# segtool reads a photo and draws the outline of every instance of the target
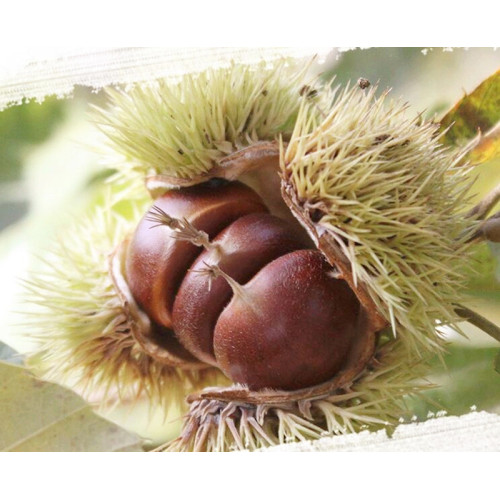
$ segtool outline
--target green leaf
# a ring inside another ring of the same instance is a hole
[[[24,368],[0,362],[0,411],[2,423],[0,427],[0,451],[80,451],[141,451],[139,438],[102,418],[97,416],[83,399],[71,391],[55,384],[42,381],[34,377]]]
[[[453,124],[444,137],[444,143],[448,145],[454,145],[461,144],[476,137],[479,130],[484,135],[500,121],[500,70],[484,81],[474,90],[469,94],[464,96],[444,117],[441,121],[441,124],[443,129]],[[494,149],[499,149],[496,145]]]

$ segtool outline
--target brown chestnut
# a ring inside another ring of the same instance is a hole
[[[233,292],[230,286],[222,276],[214,278],[202,272],[210,265],[216,265],[239,283],[244,283],[250,279],[264,266],[278,257],[297,249],[306,248],[311,244],[287,222],[270,214],[254,213],[240,218],[231,224],[212,241],[212,245],[200,254],[183,280],[176,297],[173,310],[173,328],[180,341],[191,353],[204,362],[216,365],[213,346],[213,334],[215,325],[220,314],[231,298]]]
[[[248,187],[238,182],[212,184],[208,183],[169,192],[156,200],[155,205],[141,221],[129,245],[126,263],[126,272],[131,292],[139,305],[169,339],[164,341],[156,335],[157,347],[169,350],[171,346],[185,357],[183,349],[202,362],[217,366],[232,380],[254,390],[266,388],[289,390],[301,389],[327,381],[342,369],[357,333],[361,306],[356,296],[346,282],[335,277],[334,270],[303,232],[288,222],[268,213],[260,197]]]
[[[332,270],[318,250],[300,250],[282,256],[265,266],[245,285],[237,287],[232,300],[220,315],[215,327],[214,338],[215,357],[221,370],[234,381],[246,385],[253,390],[268,388],[294,390],[318,384],[334,376],[341,369],[357,330],[360,305],[355,295],[345,282],[332,276]]]
[[[126,261],[126,275],[131,292],[139,305],[153,321],[167,328],[172,326],[172,309],[176,293],[188,269],[199,253],[201,249],[191,243],[177,239],[175,230],[164,225],[152,228],[153,224],[147,213],[139,223],[129,245]],[[199,230],[205,232],[210,237],[214,237],[229,224],[245,214],[268,211],[258,195],[244,184],[237,182],[216,184],[209,182],[196,186],[170,191],[155,201],[155,206],[174,218],[185,219]]]

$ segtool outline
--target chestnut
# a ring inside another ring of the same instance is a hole
[[[495,240],[495,225],[479,224],[487,212],[463,211],[472,180],[464,149],[443,148],[444,125],[407,116],[404,103],[393,100],[362,79],[354,86],[336,87],[312,77],[307,65],[287,59],[275,64],[239,65],[182,77],[178,82],[161,81],[124,91],[111,90],[108,109],[99,110],[96,121],[107,142],[125,161],[114,164],[125,183],[110,190],[109,209],[99,206],[94,215],[56,248],[48,271],[27,285],[38,306],[41,296],[48,310],[36,316],[30,333],[40,346],[35,356],[43,374],[69,376],[92,394],[103,388],[105,397],[134,398],[146,394],[164,406],[190,404],[181,434],[169,450],[212,450],[251,449],[294,440],[348,432],[399,421],[403,397],[420,393],[428,359],[446,348],[437,325],[457,326],[472,248],[470,241],[480,233]],[[130,237],[130,220],[115,209],[115,202],[144,186],[156,203]],[[308,240],[293,235],[295,229],[306,231]],[[293,223],[291,232],[276,216]],[[227,387],[222,371],[236,383]]]
[[[318,250],[298,250],[280,257],[265,266],[245,286],[235,286],[232,300],[220,315],[214,330],[214,349],[216,359],[221,370],[234,381],[246,385],[252,390],[267,388],[294,390],[316,385],[333,377],[342,367],[357,331],[360,304],[355,295],[345,282],[332,276],[332,270]]]
[[[218,365],[214,355],[213,339],[214,329],[217,319],[230,300],[233,292],[230,286],[222,276],[214,278],[203,272],[209,265],[217,265],[221,271],[226,273],[239,283],[244,283],[251,279],[260,269],[273,260],[296,249],[305,248],[312,245],[287,222],[270,214],[262,213],[253,213],[240,218],[231,224],[212,240],[210,248],[206,249],[200,254],[187,273],[178,291],[173,307],[173,328],[181,343],[197,358],[209,364]]]
[[[154,228],[148,213],[141,219],[129,244],[126,260],[126,278],[132,294],[139,305],[153,321],[166,328],[172,328],[172,309],[176,293],[189,267],[201,251],[197,246],[177,238],[175,230],[165,225]],[[168,213],[171,217],[185,220],[210,237],[214,237],[229,224],[243,215],[256,212],[267,212],[267,208],[255,192],[240,182],[220,183],[207,182],[199,185],[182,189],[169,191],[155,201],[155,207]]]
[[[174,335],[180,345],[175,347],[173,338],[163,341],[156,336],[158,342],[165,350],[170,345],[178,351],[184,349],[201,362],[217,367],[233,381],[247,386],[251,390],[270,389],[293,390],[309,387],[327,381],[342,369],[357,333],[361,306],[356,296],[346,282],[336,277],[336,272],[298,227],[269,213],[260,197],[250,188],[239,182],[203,184],[171,191],[157,199],[154,206],[141,220],[129,245],[126,261],[126,272],[131,292],[140,306],[165,335]]]

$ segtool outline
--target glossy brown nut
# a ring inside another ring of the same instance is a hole
[[[165,226],[152,227],[154,223],[149,220],[147,213],[138,225],[129,246],[126,259],[126,276],[131,292],[139,305],[153,321],[169,329],[172,324],[172,309],[176,293],[184,276],[201,249],[191,243],[175,239],[173,230]],[[216,184],[210,182],[183,189],[170,191],[156,200],[155,205],[174,218],[185,218],[198,229],[206,232],[211,238],[215,236],[227,226],[241,216],[256,212],[268,212],[261,199],[255,192],[240,182]]]
[[[263,268],[253,279],[243,286],[241,294],[236,294],[221,314],[215,327],[214,340],[215,357],[221,370],[234,381],[246,385],[253,390],[267,388],[293,390],[312,386],[330,379],[340,370],[356,334],[360,309],[359,301],[346,283],[331,276],[331,269],[320,252],[315,250],[300,250],[280,257]]]
[[[231,298],[233,290],[223,277],[211,278],[201,272],[209,265],[217,264],[221,270],[240,283],[245,283],[255,275],[260,269],[273,260],[295,250],[311,247],[312,243],[307,239],[290,224],[282,219],[269,214],[258,213],[244,216],[235,221],[220,233],[212,242],[214,246],[200,254],[183,280],[176,297],[173,310],[173,327],[181,343],[197,358],[209,364],[217,364],[214,353],[213,342],[213,333],[218,317]]]

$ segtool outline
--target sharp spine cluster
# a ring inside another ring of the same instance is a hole
[[[161,80],[148,85],[137,86],[127,91],[108,89],[111,105],[108,109],[95,108],[95,122],[108,139],[111,151],[119,152],[121,156],[113,166],[121,171],[136,170],[144,175],[167,174],[182,178],[189,178],[210,170],[214,161],[255,142],[274,138],[279,134],[290,135],[299,105],[299,92],[308,67],[299,68],[293,61],[285,60],[271,68],[264,63],[254,66],[232,65],[228,68],[207,71],[197,75],[185,75],[178,84],[170,84]]]
[[[385,92],[377,99],[375,87],[365,93],[356,87],[340,89],[327,86],[324,92],[321,107],[329,112],[324,116],[319,116],[314,106],[304,101],[299,112],[295,128],[288,145],[282,147],[281,162],[282,176],[306,207],[321,204],[323,215],[318,226],[332,235],[351,265],[354,280],[366,285],[373,301],[391,324],[394,332],[416,352],[441,350],[443,343],[436,333],[437,322],[454,325],[458,319],[452,304],[460,295],[465,284],[463,266],[469,259],[471,246],[467,242],[475,226],[463,214],[468,201],[470,167],[462,163],[464,152],[452,153],[440,145],[437,125],[405,117],[406,105],[390,100]]]
[[[186,180],[209,171],[218,159],[261,140],[281,140],[280,166],[283,182],[292,188],[318,230],[330,233],[349,262],[355,282],[366,286],[373,302],[391,325],[396,338],[378,351],[373,363],[353,384],[326,398],[277,408],[255,405],[249,413],[242,404],[195,403],[186,423],[196,430],[179,438],[169,449],[199,449],[219,451],[243,447],[255,449],[277,443],[357,430],[366,425],[382,425],[399,420],[406,399],[425,387],[414,381],[425,372],[426,359],[442,350],[444,343],[436,329],[438,324],[456,326],[455,303],[460,300],[474,226],[462,213],[468,203],[469,167],[462,163],[462,152],[454,153],[440,146],[437,125],[403,117],[407,106],[388,99],[387,92],[376,98],[377,89],[342,88],[304,81],[305,71],[286,61],[271,68],[237,66],[182,78],[176,85],[161,81],[149,86],[135,86],[129,93],[110,89],[111,107],[95,111],[95,121],[108,140],[112,151],[121,157],[112,166],[118,168],[119,177],[133,193],[142,190],[144,176],[166,174]],[[40,342],[40,350],[33,360],[41,371],[53,377],[75,377],[91,390],[102,386],[110,393],[117,388],[120,395],[136,397],[143,392],[165,404],[183,400],[185,393],[222,380],[217,375],[185,372],[162,366],[141,353],[127,331],[127,316],[107,272],[107,257],[134,225],[110,211],[99,209],[93,218],[70,231],[55,252],[48,272],[27,282],[29,296],[42,307],[34,314],[31,335]]]
[[[144,395],[154,402],[162,402],[165,408],[184,405],[186,395],[209,384],[220,383],[224,378],[213,370],[183,370],[160,364],[143,352],[132,336],[131,318],[126,305],[120,297],[111,279],[109,261],[110,255],[129,233],[134,223],[124,219],[110,207],[100,207],[91,215],[82,220],[54,245],[42,267],[25,285],[27,301],[34,305],[28,328],[30,338],[38,342],[39,349],[29,360],[30,366],[38,373],[50,379],[71,384],[89,398],[99,393],[103,404],[113,399],[134,400]],[[141,208],[136,207],[135,221]]]

